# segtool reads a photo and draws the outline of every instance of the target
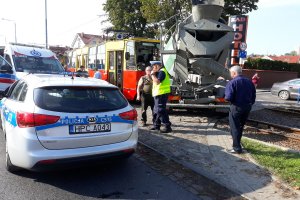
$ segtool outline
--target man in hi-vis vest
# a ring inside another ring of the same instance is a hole
[[[151,78],[152,76],[153,83],[152,94],[154,98],[154,110],[153,114],[154,122],[154,126],[149,130],[160,130],[161,133],[167,133],[172,131],[171,127],[171,123],[169,119],[168,113],[166,107],[167,102],[169,93],[171,92],[171,89],[170,84],[171,84],[169,75],[167,71],[162,65],[163,64],[159,61],[150,61],[152,67]],[[165,125],[164,126],[161,130],[160,128],[161,124]]]

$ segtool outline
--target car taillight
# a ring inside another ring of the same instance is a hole
[[[44,125],[53,124],[57,122],[60,118],[59,116],[55,116],[49,115],[39,114],[23,112],[18,112],[17,115],[17,123],[20,128],[31,127],[40,126]]]
[[[129,120],[137,121],[137,111],[134,109],[127,112],[121,113],[119,115],[122,119]]]

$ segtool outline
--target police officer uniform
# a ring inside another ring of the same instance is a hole
[[[151,74],[151,76],[154,76],[161,82],[158,84],[154,82],[153,81],[153,85],[152,94],[154,98],[154,110],[153,114],[154,120],[154,124],[153,128],[150,129],[152,130],[159,130],[164,133],[170,132],[172,131],[171,127],[171,123],[169,119],[168,113],[166,107],[167,102],[169,93],[171,92],[171,87],[170,89],[171,84],[169,75],[167,71],[164,67],[161,67],[159,71],[155,73]],[[161,62],[157,61],[150,61],[151,65],[153,65],[157,64],[161,65]],[[163,123],[164,127],[164,128],[160,130],[161,123],[162,125]]]

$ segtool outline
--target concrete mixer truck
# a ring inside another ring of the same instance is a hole
[[[169,100],[168,107],[173,108],[224,108],[229,107],[224,100],[224,96],[226,81],[230,79],[229,70],[224,67],[229,52],[229,48],[234,38],[234,31],[232,27],[227,26],[221,16],[224,6],[224,0],[192,0],[192,14],[186,18],[175,24],[175,31],[171,34],[167,31],[163,32],[163,26],[166,21],[161,21],[161,54],[164,65],[172,77],[172,91]]]

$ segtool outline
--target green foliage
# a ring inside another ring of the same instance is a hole
[[[300,64],[294,63],[288,63],[280,61],[275,61],[263,59],[254,59],[248,58],[248,59],[244,66],[245,69],[251,69],[264,70],[283,71],[289,71],[296,72],[300,73]]]
[[[149,37],[154,35],[154,30],[158,28],[152,24],[164,20],[165,20],[176,14],[180,14],[182,16],[186,16],[186,14],[191,12],[191,0],[107,0],[104,9],[109,15],[109,21],[114,25],[114,29],[119,29],[127,31],[135,35],[136,36]],[[253,10],[257,9],[257,4],[259,0],[225,0],[225,8],[223,16],[230,15],[234,15],[245,14]],[[167,29],[177,22],[173,19],[166,24]]]
[[[142,3],[142,11],[143,15],[147,20],[149,22],[159,22],[159,21],[167,19],[172,16],[176,14],[180,14],[183,15],[191,12],[191,0],[140,0]],[[225,0],[225,3],[223,16],[230,15],[236,15],[247,14],[247,13],[252,11],[253,10],[257,10],[257,4],[259,0]]]
[[[300,188],[300,154],[287,152],[281,150],[273,147],[269,147],[265,145],[245,139],[243,139],[243,144],[244,146],[258,162],[260,164],[266,167],[274,172],[284,180],[286,181],[296,188]]]
[[[225,0],[224,13],[226,15],[237,15],[246,14],[252,11],[253,10],[257,10],[257,4],[259,0]]]
[[[298,55],[297,51],[291,51],[290,53],[286,53],[285,55],[290,56],[297,56]]]
[[[154,34],[153,28],[147,26],[147,21],[143,16],[141,10],[141,5],[142,7],[141,1],[137,0],[107,0],[105,5],[104,3],[104,11],[108,12],[109,17],[109,21],[113,24],[114,28],[114,30],[124,30],[137,37],[152,37]]]
[[[140,0],[142,3],[142,11],[143,15],[147,20],[149,23],[158,22],[162,20],[165,20],[177,14],[184,14],[191,11],[191,1],[187,0]]]

